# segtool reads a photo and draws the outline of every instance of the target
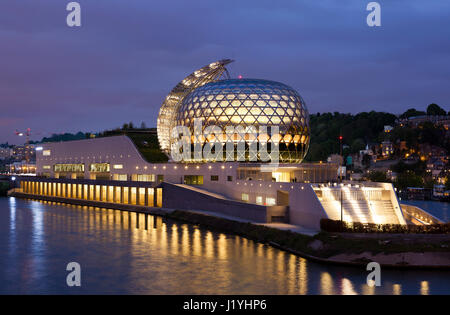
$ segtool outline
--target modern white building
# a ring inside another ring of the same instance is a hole
[[[337,182],[338,165],[334,163],[302,163],[308,149],[310,133],[308,112],[304,101],[295,90],[284,84],[272,81],[252,79],[219,79],[226,71],[225,66],[231,60],[223,60],[201,68],[180,82],[167,97],[161,109],[158,119],[158,138],[161,150],[169,156],[169,163],[153,163],[147,160],[132,140],[125,135],[55,143],[44,143],[41,150],[36,152],[37,178],[49,178],[53,180],[71,180],[73,184],[79,181],[89,185],[96,181],[109,184],[114,195],[121,183],[146,182],[162,189],[162,206],[169,208],[212,211],[260,222],[273,222],[278,221],[318,229],[322,218],[368,223],[406,223],[392,184],[383,183]],[[264,161],[263,152],[277,153],[278,161]],[[196,156],[198,147],[203,154],[209,151],[210,155]],[[173,162],[175,154],[184,157],[181,161]],[[173,134],[174,127],[180,127],[183,133]],[[115,195],[109,199],[117,200]],[[241,127],[244,133],[238,132]]]

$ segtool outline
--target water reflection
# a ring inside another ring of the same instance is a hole
[[[160,294],[433,294],[450,292],[450,273],[440,272],[382,270],[382,287],[371,287],[366,285],[367,272],[363,269],[317,264],[273,248],[241,237],[208,231],[195,226],[176,222],[149,215],[89,207],[64,205],[48,202],[28,201],[4,197],[0,202],[0,207],[10,209],[0,213],[0,249],[3,253],[0,258],[0,293],[137,293]],[[82,287],[74,289],[65,286],[66,264],[72,261],[80,262],[82,269]]]

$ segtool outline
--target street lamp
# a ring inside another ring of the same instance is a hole
[[[342,139],[343,141],[343,136],[341,135],[339,136],[340,148],[340,155],[343,160],[339,168],[339,179],[341,183],[342,181],[342,167],[344,162],[343,155],[343,144]]]

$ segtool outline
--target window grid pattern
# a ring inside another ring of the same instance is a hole
[[[258,135],[259,139],[268,139],[276,137],[279,141],[280,161],[285,162],[300,163],[306,154],[309,144],[309,115],[304,100],[294,89],[282,83],[271,81],[255,79],[230,79],[208,83],[194,90],[183,99],[176,116],[176,125],[189,127],[190,131],[194,135],[194,119],[199,119],[202,123],[203,130],[207,127],[213,125],[220,126],[225,133],[226,126],[241,126],[245,127],[254,126],[258,132],[259,126],[279,126],[279,134]],[[203,144],[209,141],[218,141],[213,138],[206,139],[202,137],[196,140]],[[222,138],[220,142],[226,142],[227,138]],[[235,141],[237,136],[233,135]]]

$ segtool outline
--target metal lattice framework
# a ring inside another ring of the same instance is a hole
[[[159,144],[162,151],[169,155],[170,153],[170,133],[174,126],[176,116],[179,107],[185,96],[195,89],[205,84],[219,79],[224,73],[228,74],[227,70],[225,66],[234,60],[224,59],[210,64],[194,72],[177,84],[167,96],[160,109],[157,121],[157,131]]]
[[[259,126],[279,126],[279,134],[263,135],[257,135],[266,139],[277,137],[279,141],[280,162],[301,163],[307,152],[310,138],[309,117],[305,103],[301,96],[292,88],[284,84],[272,81],[255,79],[229,79],[206,84],[192,91],[189,95],[185,96],[177,112],[175,124],[179,126],[187,126],[194,135],[194,119],[200,119],[204,130],[207,126],[216,125],[224,130],[228,126],[241,126],[245,127],[252,126],[259,128]],[[198,140],[203,144],[210,140],[202,138]],[[222,138],[221,143],[227,140]],[[247,152],[246,159],[249,157]]]

